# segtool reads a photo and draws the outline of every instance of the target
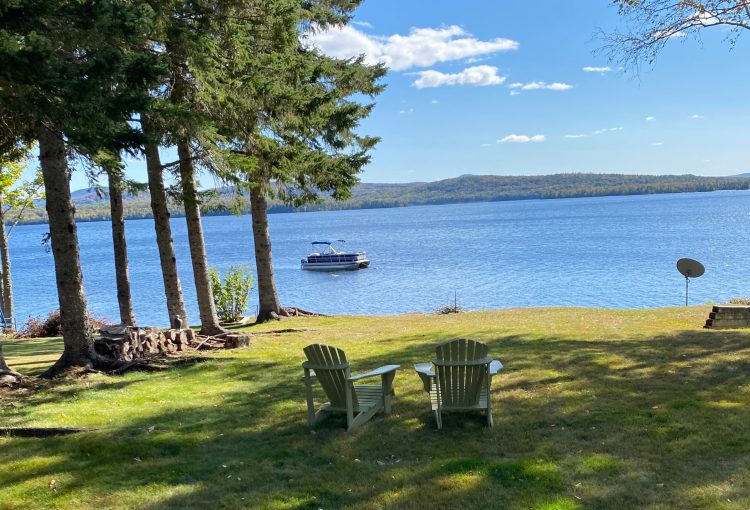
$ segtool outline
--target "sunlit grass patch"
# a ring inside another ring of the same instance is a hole
[[[588,457],[580,463],[584,473],[600,475],[613,475],[622,472],[625,468],[625,462],[621,459],[611,455],[601,454],[595,454]]]

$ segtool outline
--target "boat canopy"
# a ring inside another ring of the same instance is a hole
[[[332,243],[333,242],[325,241],[315,241],[310,244],[317,245],[331,245]]]

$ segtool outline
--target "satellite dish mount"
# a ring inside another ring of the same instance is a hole
[[[678,270],[685,278],[685,306],[688,306],[689,286],[689,282],[690,278],[697,278],[701,276],[705,273],[705,267],[699,262],[689,258],[683,258],[678,260],[676,265]]]

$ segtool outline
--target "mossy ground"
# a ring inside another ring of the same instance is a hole
[[[750,507],[750,332],[702,330],[708,307],[623,311],[562,308],[485,311],[443,316],[423,315],[297,319],[251,328],[253,343],[250,349],[212,353],[211,360],[159,373],[131,373],[121,377],[95,376],[65,380],[28,392],[0,393],[0,422],[4,426],[62,426],[95,428],[92,432],[47,439],[0,438],[0,508],[259,508],[280,509],[385,508],[624,509],[744,509]],[[391,363],[402,364],[395,381],[394,414],[377,417],[361,428],[347,434],[340,419],[332,419],[312,432],[306,428],[301,348],[312,342],[332,343],[345,349],[356,373]],[[494,429],[486,429],[481,415],[449,415],[438,432],[412,364],[432,359],[435,344],[456,337],[470,337],[486,342],[506,367],[493,383]],[[60,340],[9,342],[5,349],[11,366],[24,373],[38,372],[57,356]],[[301,331],[280,333],[290,327]]]

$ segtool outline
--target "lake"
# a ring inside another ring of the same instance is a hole
[[[684,278],[674,269],[677,258],[695,258],[706,265],[706,274],[690,284],[690,304],[718,302],[737,296],[750,296],[750,191],[520,201],[269,215],[278,290],[284,304],[328,314],[394,314],[417,311],[428,312],[453,301],[455,292],[459,306],[469,309],[541,306],[575,306],[616,308],[678,306],[684,303]],[[58,307],[52,256],[41,243],[47,225],[18,226],[11,236],[16,315],[20,324],[30,316],[43,316]],[[126,225],[136,317],[140,325],[168,325],[167,314],[152,220],[132,220]],[[90,309],[94,315],[112,320],[118,319],[110,222],[79,223],[83,273]],[[209,263],[221,270],[233,264],[254,264],[250,217],[216,216],[203,218]],[[350,272],[324,273],[301,271],[298,261],[309,252],[311,240],[347,239],[346,249],[366,251],[372,262],[369,269]],[[191,324],[198,320],[184,218],[173,218],[172,224],[177,260]],[[254,313],[258,300],[253,290],[249,313]]]

